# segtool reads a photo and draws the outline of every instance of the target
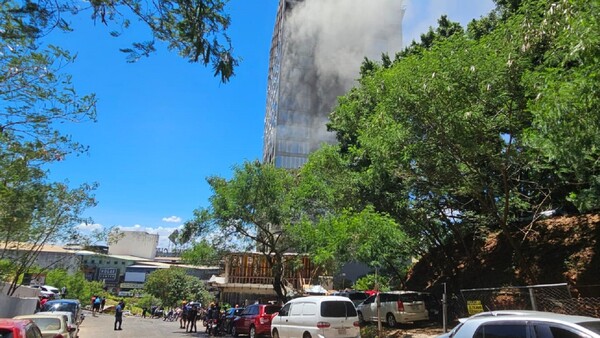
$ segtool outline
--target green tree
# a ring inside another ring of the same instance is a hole
[[[600,38],[594,32],[600,29],[600,4],[596,1],[576,1],[559,1],[543,8],[543,19],[525,34],[523,48],[529,57],[536,60],[535,68],[526,74],[523,81],[534,100],[529,100],[527,108],[532,111],[532,128],[525,135],[527,145],[538,149],[543,159],[542,163],[551,168],[556,174],[556,180],[563,183],[559,193],[553,193],[552,198],[564,198],[573,203],[576,209],[583,212],[596,210],[600,207],[598,202],[600,194],[599,177],[600,168],[598,163],[600,120],[598,113],[600,106],[600,64],[597,59],[600,54]],[[533,18],[524,17],[524,24],[538,23]],[[530,6],[524,6],[524,10],[535,12],[535,2]]]
[[[285,240],[287,229],[293,225],[297,219],[294,214],[293,191],[295,184],[294,176],[288,170],[256,162],[246,162],[241,166],[234,167],[233,177],[228,180],[221,177],[211,177],[207,179],[213,191],[210,201],[210,209],[200,209],[195,212],[197,218],[192,222],[187,222],[188,229],[184,229],[183,232],[206,238],[210,236],[214,237],[213,245],[221,249],[238,250],[244,251],[253,248],[262,253],[267,261],[273,276],[273,288],[280,299],[285,301],[287,293],[282,281],[283,271],[283,254],[290,249],[289,241]]]
[[[142,297],[137,300],[136,305],[137,306],[143,309],[150,310],[152,306],[157,305],[159,305],[161,301],[157,298],[149,294],[144,294]]]
[[[330,129],[337,133],[340,153],[347,166],[359,179],[353,180],[365,201],[396,219],[404,231],[425,249],[452,241],[462,242],[465,253],[471,250],[464,240],[467,234],[484,235],[489,231],[500,230],[512,246],[516,268],[524,280],[535,283],[535,278],[520,248],[520,240],[512,235],[516,226],[531,229],[532,223],[524,220],[535,220],[543,210],[558,208],[583,211],[597,208],[598,95],[597,36],[591,32],[598,28],[598,3],[585,1],[564,1],[550,4],[545,1],[530,0],[509,3],[518,6],[518,10],[504,13],[503,21],[489,25],[489,33],[480,28],[476,35],[453,34],[444,39],[433,41],[430,47],[408,54],[396,61],[392,67],[365,67],[359,86],[340,99],[340,104],[331,117]]]
[[[47,184],[40,182],[26,182],[22,190],[3,192],[2,195],[16,195],[18,200],[23,199],[27,204],[22,206],[18,214],[9,219],[4,219],[0,226],[0,234],[1,244],[0,259],[10,259],[10,274],[8,279],[11,284],[6,291],[10,296],[19,286],[18,281],[20,276],[36,264],[36,260],[45,244],[67,241],[77,234],[75,226],[85,220],[80,217],[82,210],[95,204],[93,198],[89,196],[90,187],[86,186],[76,189],[70,189],[63,184]]]
[[[67,155],[84,153],[85,148],[60,131],[57,127],[66,122],[95,121],[95,99],[93,95],[79,96],[73,88],[69,76],[62,74],[60,69],[74,60],[66,51],[54,46],[41,47],[36,38],[35,25],[43,24],[43,18],[31,15],[19,4],[12,2],[1,2],[0,7],[0,98],[3,107],[0,113],[0,259],[10,258],[9,274],[5,277],[12,283],[6,292],[11,295],[18,286],[17,282],[22,274],[33,266],[41,248],[45,244],[62,240],[67,241],[76,235],[74,226],[84,220],[80,216],[83,210],[96,204],[91,193],[96,186],[85,184],[73,189],[64,183],[49,182],[47,178],[47,164],[63,161]]]
[[[148,294],[160,300],[163,306],[176,306],[185,300],[189,301],[194,300],[200,301],[204,303],[212,299],[201,280],[193,276],[188,275],[184,269],[172,267],[167,269],[159,269],[149,274],[144,285],[144,291]]]
[[[199,242],[193,243],[191,248],[183,251],[181,255],[182,261],[187,264],[200,265],[218,265],[220,260],[221,255],[218,250],[211,245],[207,240],[204,239]]]
[[[358,278],[353,287],[356,290],[364,291],[367,290],[379,290],[384,292],[392,290],[388,284],[388,280],[380,275],[370,274],[363,277]]]
[[[215,76],[220,76],[221,82],[227,82],[232,75],[239,61],[234,57],[230,39],[226,33],[230,23],[230,18],[225,11],[226,0],[199,0],[195,1],[163,0],[156,2],[147,2],[136,0],[112,1],[99,0],[84,4],[67,1],[38,1],[4,2],[5,9],[4,16],[17,23],[12,25],[4,25],[3,37],[26,36],[40,41],[53,30],[72,31],[69,21],[74,15],[89,15],[94,22],[98,22],[109,28],[111,36],[117,37],[123,34],[135,21],[150,32],[150,40],[134,42],[130,47],[121,48],[121,52],[126,53],[128,62],[133,62],[144,56],[148,56],[156,50],[157,42],[165,45],[170,50],[174,50],[181,56],[192,62],[198,62],[205,66],[212,66]]]
[[[98,281],[90,281],[86,280],[84,275],[81,271],[71,274],[63,269],[51,269],[46,272],[46,284],[55,286],[60,289],[65,286],[67,290],[67,299],[78,299],[83,304],[87,304],[93,295],[104,295],[103,283]]]

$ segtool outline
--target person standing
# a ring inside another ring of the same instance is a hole
[[[91,304],[92,314],[94,314],[93,309],[96,297],[98,296],[94,295],[91,298]]]
[[[185,329],[187,326],[187,318],[189,309],[187,304],[184,302],[182,305],[182,313],[180,319],[180,328],[181,328]]]
[[[99,312],[102,300],[102,297],[98,296],[97,295],[93,302],[93,306],[92,311],[93,316],[97,316],[95,315]]]
[[[186,328],[186,332],[192,333],[190,332],[197,332],[197,327],[196,325],[198,313],[198,309],[196,305],[193,305],[191,309],[189,310],[188,311],[188,316],[187,318],[188,322]],[[188,327],[189,327],[189,331],[188,331]]]
[[[123,314],[124,302],[122,301],[120,301],[117,305],[115,309],[115,317],[114,330],[122,330],[122,318]]]

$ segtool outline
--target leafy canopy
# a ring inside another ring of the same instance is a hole
[[[14,24],[4,24],[3,37],[26,36],[40,41],[53,30],[71,31],[70,18],[75,15],[89,15],[94,22],[98,22],[109,28],[112,36],[117,37],[123,34],[129,27],[137,22],[149,30],[150,34],[149,40],[135,42],[129,47],[121,48],[121,52],[126,53],[128,62],[134,62],[143,57],[148,56],[156,50],[157,44],[164,43],[169,50],[173,50],[191,62],[198,62],[205,66],[209,65],[213,68],[215,76],[219,76],[222,82],[227,82],[234,73],[238,60],[234,57],[230,39],[226,33],[230,23],[230,17],[225,11],[226,0],[196,0],[192,1],[172,0],[163,0],[152,2],[133,0],[114,1],[94,0],[88,3],[79,3],[68,0],[54,1],[37,1],[25,0],[19,1],[4,2],[5,9],[4,16],[9,18]]]

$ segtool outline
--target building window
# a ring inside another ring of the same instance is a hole
[[[91,260],[91,263],[94,264],[95,264],[95,260]]]
[[[125,265],[125,262],[123,261],[120,263],[123,265]]]
[[[114,261],[115,266],[117,264],[119,263],[116,261]]]

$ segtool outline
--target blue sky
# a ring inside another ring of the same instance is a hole
[[[98,122],[70,125],[66,131],[76,140],[90,147],[89,153],[78,157],[70,157],[51,168],[53,180],[67,180],[73,186],[86,182],[96,182],[100,185],[95,194],[99,204],[85,213],[95,223],[81,228],[96,229],[117,226],[124,230],[143,230],[161,235],[160,247],[166,247],[168,234],[192,217],[194,209],[207,206],[211,192],[205,178],[212,175],[230,177],[232,165],[262,158],[262,147],[269,51],[278,0],[230,0],[226,8],[232,20],[229,32],[237,56],[242,58],[235,77],[225,85],[212,76],[212,69],[189,63],[163,47],[156,53],[133,64],[126,63],[124,55],[117,50],[129,46],[130,41],[139,41],[149,37],[143,27],[135,23],[117,39],[108,34],[113,29],[91,21],[86,13],[73,19],[74,32],[66,34],[56,33],[49,38],[77,55],[77,61],[64,70],[71,74],[78,93],[96,93],[98,100]],[[408,0],[403,25],[403,38],[405,45],[435,24],[440,15],[447,14],[451,20],[465,23],[489,12],[494,6],[492,0]]]

